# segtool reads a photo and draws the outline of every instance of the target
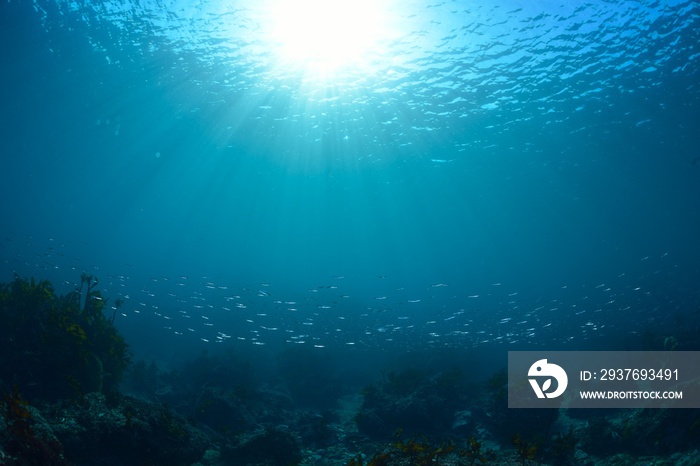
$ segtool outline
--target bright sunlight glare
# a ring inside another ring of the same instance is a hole
[[[369,66],[374,57],[382,56],[382,48],[389,30],[386,11],[381,0],[276,0],[270,12],[269,39],[274,45],[279,58],[288,65],[305,69],[305,71],[325,76],[332,75],[344,67],[363,68]]]

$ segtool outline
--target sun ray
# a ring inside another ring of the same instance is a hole
[[[272,45],[280,65],[300,69],[307,73],[324,76],[331,76],[349,68],[356,70],[369,67],[372,61],[382,54],[383,48],[390,30],[386,5],[380,1],[362,0],[301,0],[293,2],[286,0],[277,0],[270,6],[267,38]]]

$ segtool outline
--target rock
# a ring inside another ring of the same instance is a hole
[[[222,451],[221,459],[230,464],[272,466],[284,466],[295,465],[301,462],[302,458],[301,448],[295,437],[290,433],[273,428],[269,428],[262,432],[256,434],[249,438],[245,439],[234,445],[227,445]]]
[[[108,403],[103,395],[95,393],[86,395],[81,404],[68,403],[56,411],[56,416],[53,422],[55,434],[63,444],[67,458],[71,461],[80,464],[94,464],[95,458],[100,458],[101,464],[127,465],[144,463],[188,466],[201,458],[210,442],[203,433],[195,429],[181,416],[163,406],[136,399],[122,398],[116,403]]]

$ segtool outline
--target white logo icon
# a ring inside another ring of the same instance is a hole
[[[536,378],[529,378],[529,381],[538,398],[555,398],[561,395],[566,389],[568,382],[568,378],[566,372],[558,365],[547,362],[547,359],[542,359],[535,362],[530,368],[528,372],[528,377],[547,377],[540,387]],[[552,385],[552,378],[557,381],[556,389],[552,392],[548,392]]]

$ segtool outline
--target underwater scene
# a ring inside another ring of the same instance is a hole
[[[633,465],[700,466],[700,408],[509,409],[508,353],[515,351],[700,351],[700,3],[688,0],[491,2],[459,0],[0,0],[0,465],[149,466]]]

